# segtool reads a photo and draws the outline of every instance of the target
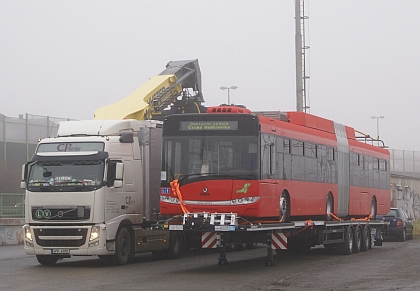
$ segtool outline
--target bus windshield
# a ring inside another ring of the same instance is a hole
[[[38,161],[32,164],[28,179],[28,190],[37,192],[52,191],[64,192],[77,191],[92,191],[103,186],[104,160],[81,160],[66,160],[44,161]]]
[[[200,135],[169,137],[164,137],[163,154],[163,172],[162,180],[168,182],[174,179],[184,180],[205,177],[214,176],[219,178],[234,179],[257,179],[259,175],[258,139],[257,136],[213,135],[208,135]]]

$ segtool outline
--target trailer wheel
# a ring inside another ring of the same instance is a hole
[[[58,256],[44,255],[36,255],[36,257],[38,261],[41,265],[48,266],[54,266],[58,259]]]
[[[363,228],[362,234],[362,238],[361,251],[367,251],[369,248],[370,250],[371,242],[371,235],[369,226],[366,224]]]
[[[333,201],[331,194],[329,193],[326,200],[326,213],[325,220],[327,221],[331,221],[332,219],[332,214],[334,210]]]
[[[279,217],[282,222],[289,222],[290,218],[290,199],[287,193],[288,192],[283,192],[280,197],[280,203],[279,208],[280,210]]]
[[[131,236],[129,230],[125,227],[123,227],[119,229],[119,230],[116,237],[116,251],[114,256],[115,260],[115,263],[119,265],[123,265],[127,264],[131,256]]]
[[[353,251],[353,234],[352,227],[350,226],[348,226],[344,234],[344,242],[339,244],[339,252],[344,255],[348,255],[352,253]]]
[[[358,225],[353,229],[354,233],[353,236],[354,240],[353,253],[357,253],[360,252],[362,243],[362,233],[360,225]]]

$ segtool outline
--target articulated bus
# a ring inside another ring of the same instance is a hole
[[[285,222],[298,218],[331,220],[333,218],[375,218],[377,214],[386,214],[390,208],[390,184],[389,151],[371,143],[362,142],[357,139],[353,128],[326,119],[302,112],[286,112],[279,118],[273,118],[252,114],[250,110],[235,106],[211,106],[205,114],[182,114],[169,116],[164,120],[160,204],[160,212],[164,215],[175,215],[187,212],[235,213],[244,218],[273,219]],[[177,181],[177,190],[173,187],[172,181]]]

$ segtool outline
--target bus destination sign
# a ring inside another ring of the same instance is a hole
[[[238,130],[238,121],[181,121],[180,124],[180,131],[200,131],[211,130],[209,131],[216,130]]]

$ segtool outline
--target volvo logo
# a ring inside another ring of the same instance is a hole
[[[58,211],[57,216],[61,218],[63,217],[64,213],[63,211]]]
[[[209,190],[206,188],[204,188],[201,190],[205,193]]]

